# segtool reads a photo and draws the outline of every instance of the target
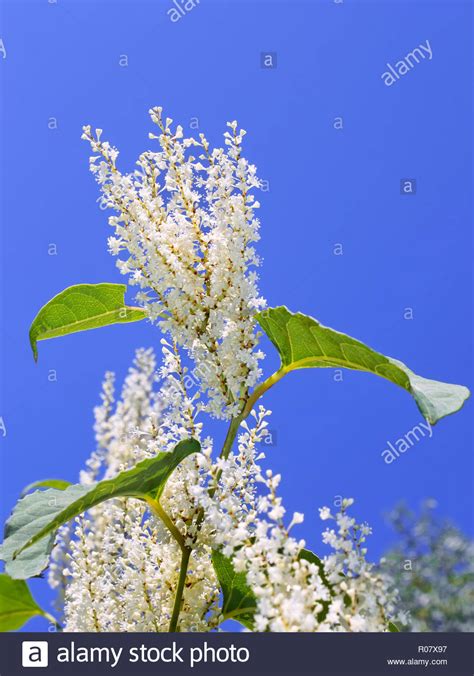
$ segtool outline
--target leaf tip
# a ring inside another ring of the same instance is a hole
[[[30,344],[33,354],[34,362],[37,363],[38,361],[38,356],[37,341],[31,329],[29,335]]]

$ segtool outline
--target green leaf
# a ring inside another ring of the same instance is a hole
[[[34,482],[26,486],[23,490],[21,494],[23,496],[32,491],[41,488],[55,488],[59,490],[64,490],[72,484],[68,481],[57,479],[47,479]]]
[[[344,334],[324,326],[313,318],[300,313],[291,313],[284,305],[276,308],[270,308],[257,315],[258,322],[279,351],[281,359],[281,368],[273,378],[273,383],[292,370],[307,368],[345,368],[372,373],[384,378],[408,391],[414,398],[422,414],[431,424],[435,424],[438,420],[459,410],[470,395],[469,390],[463,386],[449,384],[423,378],[415,374],[403,363],[373,350],[364,344]]]
[[[33,598],[29,589],[25,581],[21,580],[14,580],[4,573],[0,574],[0,632],[14,631],[20,628],[30,619],[35,616],[45,616],[45,612],[39,607]]]
[[[257,607],[257,600],[252,590],[248,584],[244,572],[236,572],[230,558],[226,557],[221,551],[213,551],[212,558],[214,567],[223,595],[223,602],[222,613],[225,619],[234,619],[250,630],[254,630],[254,617]],[[302,549],[297,558],[306,560],[318,567],[321,579],[332,595],[332,587],[327,578],[321,559],[308,549]],[[329,607],[329,601],[321,601],[323,608],[318,614],[318,621],[322,622],[326,617]]]
[[[246,580],[246,576],[244,572],[236,572],[233,566],[231,559],[225,556],[219,551],[214,551],[212,555],[212,559],[214,567],[223,595],[223,603],[222,612],[225,619],[234,619],[239,622],[247,628],[253,631],[254,625],[254,616],[257,606],[257,600]]]
[[[396,625],[392,622],[390,621],[388,624],[388,626],[389,632],[394,633],[399,633],[400,631]]]
[[[297,558],[306,560],[309,562],[314,564],[318,567],[320,576],[325,586],[330,589],[331,586],[327,578],[326,572],[323,563],[319,557],[311,551],[307,549],[301,549]]]
[[[320,578],[324,585],[329,591],[330,595],[333,596],[333,587],[327,577],[323,563],[319,557],[311,551],[307,549],[301,549],[297,558],[306,560],[311,563],[315,564],[318,568]],[[318,622],[323,622],[328,613],[330,602],[321,600],[322,609],[317,616]]]
[[[166,482],[179,463],[191,454],[200,451],[200,445],[195,439],[181,441],[171,453],[163,453],[139,463],[132,469],[122,472],[110,480],[106,480],[87,486],[77,484],[70,486],[64,490],[58,490],[53,488],[28,494],[18,502],[6,524],[4,541],[0,548],[0,559],[5,561],[7,574],[16,579],[23,579],[40,574],[47,565],[57,529],[64,523],[106,500],[118,497],[132,497],[144,500],[152,496],[157,501],[164,489]]]
[[[82,284],[69,287],[54,297],[39,311],[30,328],[29,336],[35,362],[38,358],[37,341],[44,340],[69,334],[113,324],[133,322],[143,319],[147,316],[145,311],[141,308],[125,306],[124,297],[127,285],[107,283],[98,284]]]

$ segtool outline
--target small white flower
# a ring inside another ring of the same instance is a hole
[[[289,530],[295,525],[296,525],[300,524],[304,522],[304,513],[294,512],[292,519],[288,527],[288,531]]]
[[[325,506],[326,507],[319,508],[319,513],[320,519],[324,521],[325,520],[332,518],[332,516],[331,512],[329,508]]]

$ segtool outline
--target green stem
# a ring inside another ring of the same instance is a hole
[[[182,555],[179,578],[169,630],[174,633],[177,629],[179,617],[182,605],[184,588],[190,556],[192,549],[185,546],[183,537],[166,514],[157,501],[148,502],[168,527],[180,545],[182,551]],[[219,457],[225,459],[228,457],[233,445],[236,436],[241,423],[250,413],[257,400],[269,389],[285,375],[286,372],[282,366],[281,368],[256,388],[247,401],[245,406],[240,414],[231,420],[223,446]],[[222,474],[222,470],[219,470],[216,475],[214,484],[209,490],[209,495],[212,497],[216,492],[219,480]],[[198,531],[204,518],[204,511],[201,507],[196,523],[196,531]],[[176,535],[172,530],[177,531]]]
[[[181,563],[179,580],[176,592],[172,617],[170,623],[169,631],[172,632],[176,631],[180,612],[182,605],[182,599],[189,561],[192,549],[185,546],[183,541]],[[229,427],[220,455],[221,458],[227,458],[230,452],[241,422],[243,417],[239,416],[231,420]],[[219,471],[216,476],[214,484],[209,490],[209,495],[212,497],[217,489],[217,484],[223,471]],[[196,522],[196,532],[198,531],[204,518],[204,510],[200,508]]]
[[[147,496],[146,501],[155,515],[159,517],[163,522],[166,526],[184,553],[185,549],[185,541],[183,536],[179,530],[157,500],[155,500],[149,496]]]
[[[231,419],[231,420],[225,440],[219,457],[226,459],[230,452],[239,427],[243,419],[242,415],[240,415]]]
[[[242,414],[232,419],[219,457],[226,460],[231,450],[240,425],[243,419]],[[218,470],[214,480],[214,485],[209,490],[210,497],[213,497],[217,489],[219,480],[222,474],[222,470]],[[202,518],[198,520],[198,525],[200,525]],[[202,517],[205,515],[202,512]]]
[[[169,632],[176,632],[177,630],[179,615],[181,610],[183,599],[183,594],[190,557],[192,549],[185,547],[182,552],[180,571],[172,615],[169,627]]]
[[[252,393],[247,401],[243,410],[239,417],[240,419],[239,423],[246,418],[247,418],[258,399],[264,395],[270,388],[286,375],[287,371],[282,365],[280,369],[258,386]]]
[[[62,631],[62,628],[58,621],[49,613],[45,611],[43,611],[43,617],[48,620],[51,624],[54,624],[59,631]]]

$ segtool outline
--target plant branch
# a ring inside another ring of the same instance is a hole
[[[52,624],[60,631],[62,631],[62,627],[60,623],[49,613],[47,611],[43,611],[42,616],[46,619]]]
[[[192,548],[186,547],[183,539],[183,545],[180,544],[182,551],[182,555],[180,573],[178,584],[176,591],[174,606],[169,631],[173,633],[176,629],[182,604],[182,598],[189,560],[191,554]],[[232,417],[228,430],[220,455],[221,458],[227,458],[230,452],[241,422],[243,417],[239,416],[233,419]],[[217,489],[217,485],[223,470],[219,470],[215,478],[214,484],[209,490],[209,495],[212,497]],[[198,532],[204,518],[204,511],[201,506],[196,522],[196,533]]]
[[[146,499],[147,504],[149,505],[154,514],[160,518],[166,526],[176,541],[179,545],[183,553],[186,550],[184,538],[183,536],[170,517],[165,511],[159,502],[150,496],[149,495]]]
[[[239,417],[241,421],[248,417],[256,402],[275,384],[286,375],[287,371],[282,365],[279,370],[274,373],[256,388],[249,397]]]
[[[226,459],[230,452],[239,427],[243,419],[240,415],[236,417],[231,419],[227,434],[219,457]]]
[[[170,623],[170,632],[176,631],[177,626],[182,603],[182,597],[187,574],[187,570],[192,549],[185,546],[183,536],[179,532],[157,501],[153,501],[153,506],[150,501],[148,502],[168,527],[180,545],[182,551],[182,555],[180,573],[175,599],[172,617]],[[281,368],[256,388],[247,401],[241,413],[237,416],[231,419],[225,440],[221,451],[219,457],[225,459],[229,456],[241,422],[249,415],[256,402],[260,397],[287,373],[282,366]],[[213,484],[208,491],[211,498],[217,490],[218,483],[223,471],[219,470],[216,474]],[[204,518],[204,511],[201,507],[196,523],[196,532],[198,532]],[[176,536],[172,529],[178,532]]]
[[[169,627],[169,632],[177,632],[178,622],[183,600],[183,594],[190,557],[192,549],[185,545],[185,539],[170,517],[158,501],[149,496],[146,499],[146,500],[154,514],[160,518],[168,529],[178,544],[182,552],[179,577],[176,590],[172,614]]]
[[[182,551],[181,565],[174,603],[174,605],[169,627],[169,632],[175,632],[177,631],[179,615],[181,610],[183,599],[183,594],[187,573],[191,552],[191,548],[184,547]]]

